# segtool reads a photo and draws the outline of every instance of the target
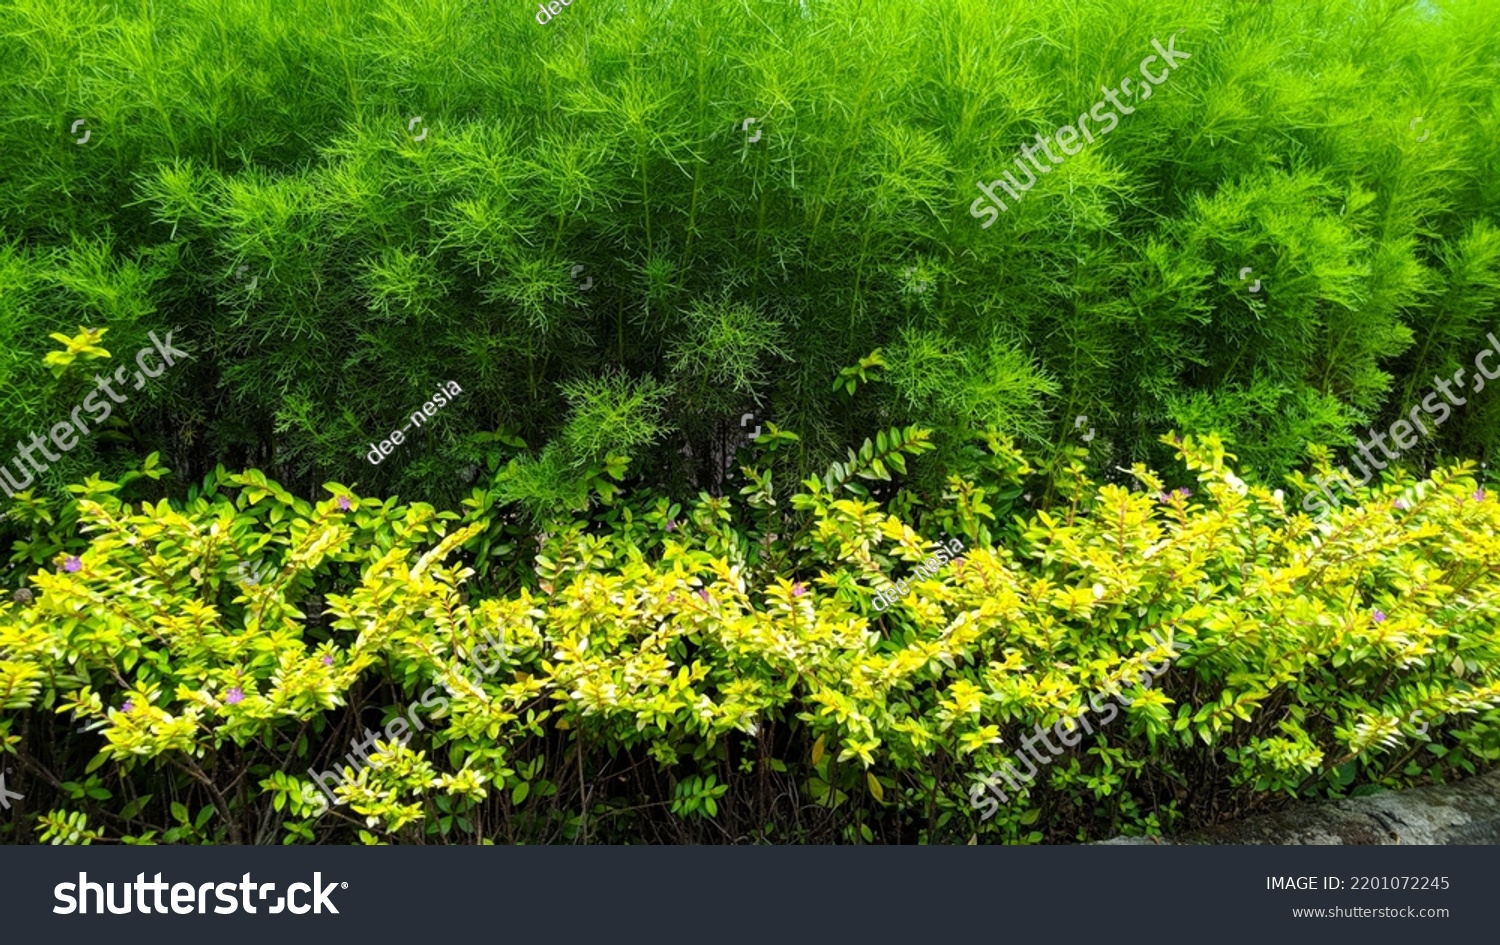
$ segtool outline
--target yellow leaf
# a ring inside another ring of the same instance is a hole
[[[878,802],[883,803],[883,788],[880,782],[873,772],[867,771],[867,783],[872,794]]]
[[[826,736],[820,736],[816,741],[812,749],[812,762],[814,766],[818,765],[821,761],[824,755]]]

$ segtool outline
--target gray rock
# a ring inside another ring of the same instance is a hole
[[[1488,773],[1459,782],[1338,800],[1300,803],[1274,814],[1260,815],[1173,838],[1123,837],[1104,842],[1109,845],[1204,844],[1344,845],[1500,845],[1500,768]]]

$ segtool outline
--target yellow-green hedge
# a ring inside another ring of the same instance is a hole
[[[476,592],[471,553],[493,521],[357,495],[335,484],[318,504],[294,498],[256,472],[228,476],[186,505],[124,505],[95,481],[78,502],[89,549],[32,577],[32,600],[0,603],[0,740],[32,805],[17,835],[60,841],[416,841],[677,840],[1056,841],[1199,825],[1294,794],[1338,794],[1463,776],[1500,756],[1500,505],[1460,467],[1435,473],[1418,499],[1398,508],[1395,482],[1317,526],[1279,494],[1237,480],[1215,439],[1177,447],[1196,484],[1176,491],[1142,468],[1126,484],[1092,485],[1074,467],[1071,503],[1019,518],[1002,545],[987,537],[1006,528],[991,506],[1008,483],[951,482],[949,507],[897,516],[852,482],[869,467],[868,450],[826,481],[809,480],[790,510],[705,496],[684,511],[657,497],[626,498],[543,535],[526,582],[505,594]],[[1014,757],[1022,735],[1084,710],[1091,696],[1165,649],[1178,653],[1154,687],[1061,756],[987,821],[970,798],[977,781]],[[439,681],[452,691],[404,747],[386,744],[328,807],[307,771],[329,769],[361,732],[387,724]],[[873,593],[955,536],[967,550],[881,613]],[[504,634],[500,661],[454,684],[476,645]],[[235,584],[240,561],[272,564],[258,584]]]

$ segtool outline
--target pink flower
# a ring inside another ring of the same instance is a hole
[[[335,663],[334,658],[331,654],[329,655],[325,655],[322,659],[322,663],[326,666],[331,666]]]
[[[352,504],[347,496],[340,496],[337,501],[338,507],[343,511],[348,511],[352,506]]]
[[[675,531],[677,527],[675,520],[668,520],[665,525],[665,530],[670,533]]]
[[[666,599],[669,604],[675,601],[675,593],[669,593],[667,599]]]
[[[225,701],[230,705],[234,705],[240,703],[244,698],[244,691],[239,687],[232,687],[226,694]]]
[[[709,591],[705,587],[704,589],[700,589],[698,593],[705,603],[711,602]]]
[[[120,709],[121,712],[126,713],[133,711],[134,706],[132,700],[127,699],[122,705]]]
[[[795,597],[801,597],[806,593],[806,589],[801,582],[795,582],[792,588],[792,595]]]
[[[1473,497],[1475,501],[1484,502],[1486,494],[1485,489],[1481,488],[1474,492]]]
[[[76,556],[68,556],[64,562],[64,570],[69,573],[75,573],[82,569],[81,559]]]
[[[1381,610],[1377,608],[1373,613],[1373,618],[1376,623],[1384,622],[1387,618],[1387,615]]]
[[[1399,510],[1404,510],[1408,509],[1408,505],[1404,499],[1399,498],[1394,502],[1394,507]]]

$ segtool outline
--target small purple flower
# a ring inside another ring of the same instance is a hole
[[[709,591],[705,587],[704,589],[700,589],[698,593],[705,603],[711,602]]]
[[[1409,506],[1405,500],[1399,498],[1394,501],[1394,507],[1398,510],[1407,510]]]
[[[226,694],[225,700],[227,704],[232,705],[240,703],[244,698],[244,691],[239,687],[232,687]]]
[[[806,589],[801,582],[795,582],[792,588],[792,595],[795,597],[801,597],[806,593]]]
[[[1173,492],[1174,496],[1179,496],[1185,500],[1192,497],[1192,492],[1188,487],[1183,487]]]
[[[1373,618],[1376,623],[1384,622],[1387,618],[1387,615],[1381,610],[1377,608],[1373,613]]]
[[[1485,500],[1486,493],[1484,489],[1480,488],[1474,492],[1473,497],[1475,501],[1482,502]]]
[[[322,661],[323,665],[328,666],[332,666],[335,661],[333,656],[330,654],[323,656]]]
[[[124,713],[129,713],[133,711],[134,705],[132,700],[127,699],[121,706],[120,711]]]
[[[675,594],[676,593],[672,592],[668,594],[667,603],[671,603],[675,601]]]
[[[665,525],[665,530],[670,533],[675,531],[677,527],[675,520],[668,520]]]
[[[352,506],[352,504],[347,496],[339,496],[337,503],[339,508],[343,511],[348,511]]]
[[[68,556],[64,562],[64,570],[69,573],[75,573],[82,569],[82,563],[80,558],[76,556]]]

